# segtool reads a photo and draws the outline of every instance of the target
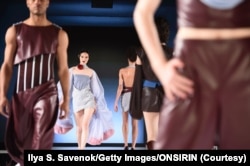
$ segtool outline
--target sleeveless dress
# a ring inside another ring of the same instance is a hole
[[[15,91],[11,99],[10,106],[10,115],[7,121],[7,125],[5,137],[5,143],[7,151],[11,158],[22,165],[23,165],[24,149],[52,149],[54,135],[53,128],[56,121],[58,108],[58,102],[57,89],[54,77],[54,64],[58,42],[58,34],[61,28],[54,24],[46,26],[31,26],[21,22],[12,25],[15,27],[17,38],[16,37],[17,48],[14,60],[15,69],[17,69],[16,73]]]

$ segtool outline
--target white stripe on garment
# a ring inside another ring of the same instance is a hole
[[[31,88],[35,87],[34,86],[34,79],[35,69],[35,65],[36,59],[35,58],[37,57],[33,57],[32,68],[32,73],[31,84]]]
[[[50,65],[51,58],[51,54],[49,54],[48,65],[48,74],[47,77],[48,75],[47,80],[48,82],[50,78],[50,73],[51,73],[50,69],[51,63]]]
[[[39,81],[39,85],[43,84],[42,83],[42,77],[43,63],[43,53],[41,56],[40,65],[40,69],[39,73],[40,73]]]
[[[25,61],[24,70],[24,86],[23,84],[24,88],[24,92],[26,89],[27,75],[27,60]]]
[[[16,93],[20,92],[19,91],[19,87],[20,79],[20,63],[18,66],[17,80]]]

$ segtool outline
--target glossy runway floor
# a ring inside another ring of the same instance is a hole
[[[6,150],[0,150],[0,166],[14,166],[17,164],[13,161],[12,161],[8,154]],[[124,147],[122,146],[88,146],[87,145],[86,150],[124,150]],[[60,146],[55,146],[57,147],[53,147],[52,150],[77,150],[77,147],[75,146],[68,146],[64,147]],[[146,148],[141,145],[135,148],[137,149],[134,150],[146,150]],[[130,147],[129,148],[130,150]]]

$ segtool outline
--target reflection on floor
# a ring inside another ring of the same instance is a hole
[[[124,147],[86,147],[86,150],[124,150]],[[77,150],[77,147],[53,147],[52,150]],[[136,150],[146,150],[146,148],[144,147],[136,147],[135,151]],[[130,147],[129,148],[130,150]]]
[[[13,161],[11,159],[8,154],[6,150],[0,150],[0,166],[15,166],[16,163]],[[120,146],[112,146],[114,147],[110,146],[88,146],[87,145],[86,150],[124,150],[124,147]],[[55,146],[57,147],[53,147],[52,150],[77,150],[77,147],[75,146],[69,146],[65,147],[61,146]],[[146,148],[142,146],[139,146],[138,148],[137,146],[135,150],[146,150]],[[130,147],[129,148],[130,150]]]

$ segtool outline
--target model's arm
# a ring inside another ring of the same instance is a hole
[[[118,109],[118,102],[122,92],[123,88],[123,82],[122,73],[122,69],[120,69],[119,72],[119,78],[117,92],[114,105],[114,109],[117,113]]]
[[[5,40],[6,45],[4,53],[4,59],[3,63],[1,67],[0,82],[0,113],[7,117],[8,115],[8,113],[4,111],[4,108],[7,112],[8,111],[8,107],[7,109],[8,103],[6,95],[9,87],[9,86],[12,75],[13,70],[13,66],[14,56],[16,49],[16,34],[15,27],[13,26],[9,28],[8,29],[6,33]]]
[[[136,6],[134,13],[134,24],[137,31],[139,37],[144,49],[148,55],[148,57],[152,66],[153,67],[157,70],[156,66],[165,62],[166,61],[162,47],[159,43],[160,43],[157,30],[154,23],[154,14],[161,2],[161,0],[138,0]],[[153,55],[156,54],[157,58],[155,58],[151,55]]]
[[[164,54],[158,34],[156,26],[154,22],[154,17],[155,13],[159,6],[162,0],[138,0],[133,14],[134,24],[139,37],[145,51],[149,59],[151,67],[163,85],[164,90],[167,96],[171,100],[175,100],[175,98],[185,98],[189,95],[193,93],[193,82],[180,74],[177,69],[182,69],[185,65],[178,59],[171,60],[171,62],[168,62]]]
[[[68,36],[66,32],[62,30],[60,30],[58,39],[57,58],[58,70],[58,74],[59,80],[61,84],[63,96],[63,100],[61,104],[60,105],[60,110],[66,112],[60,112],[60,118],[65,118],[69,112],[69,97],[70,99],[69,92],[69,88],[70,82],[69,84],[70,79],[69,78],[69,74],[67,56],[68,42],[69,44],[68,37]]]

